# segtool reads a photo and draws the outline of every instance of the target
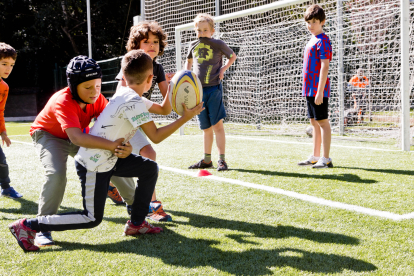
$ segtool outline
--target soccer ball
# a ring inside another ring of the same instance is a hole
[[[313,136],[313,126],[307,126],[305,131],[308,136],[311,137]]]

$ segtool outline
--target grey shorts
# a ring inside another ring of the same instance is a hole
[[[129,141],[134,150],[131,152],[137,155],[140,155],[140,152],[142,148],[150,144],[146,136],[143,132],[141,128],[139,128],[139,129],[133,137]]]

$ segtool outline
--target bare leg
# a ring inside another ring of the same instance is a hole
[[[330,124],[328,119],[324,119],[326,120],[321,120],[316,122],[320,125],[320,127],[322,135],[323,155],[325,158],[329,158],[330,149],[331,141],[331,129]]]
[[[217,124],[213,126],[213,129],[216,136],[216,142],[219,154],[225,154],[225,142],[226,144],[225,135],[225,131],[224,129],[223,120],[220,120]]]
[[[321,135],[321,131],[320,126],[316,120],[314,119],[310,119],[311,124],[313,127],[313,156],[318,157],[320,157],[321,141],[322,143]]]
[[[203,131],[203,135],[204,141],[203,139],[204,145],[204,153],[207,154],[211,154],[212,150],[212,148],[214,137],[213,128],[211,127],[207,129],[204,129]]]

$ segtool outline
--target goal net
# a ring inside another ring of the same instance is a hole
[[[401,51],[400,42],[400,0],[363,0],[333,1],[325,0],[318,3],[324,8],[327,17],[324,30],[331,40],[333,51],[333,59],[330,65],[329,76],[331,80],[330,119],[333,131],[339,133],[341,124],[344,124],[345,134],[362,134],[377,137],[398,137],[400,133],[400,115],[401,107],[400,84]],[[303,14],[311,2],[304,2],[255,14],[227,20],[217,23],[214,37],[222,39],[231,47],[238,57],[236,61],[227,72],[223,81],[224,99],[227,115],[226,122],[253,126],[262,130],[267,129],[273,132],[288,133],[303,133],[308,122],[306,108],[306,100],[301,96],[303,52],[310,35],[305,26]],[[163,56],[157,60],[163,65],[166,72],[176,72],[175,26],[192,23],[197,13],[208,13],[214,16],[230,14],[276,2],[267,0],[197,0],[187,1],[173,0],[167,1],[145,0],[145,20],[156,20],[168,35],[168,45]],[[181,63],[183,69],[189,43],[196,39],[194,29],[180,31]],[[410,4],[410,53],[414,53],[414,37],[413,32],[414,4]],[[413,54],[410,54],[410,106],[414,107],[413,86]],[[359,82],[349,82],[358,73],[363,76]],[[411,110],[410,119],[414,125],[414,116]]]

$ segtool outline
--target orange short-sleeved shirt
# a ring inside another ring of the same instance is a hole
[[[369,85],[369,82],[367,77],[366,76],[362,76],[364,80],[363,81],[363,82],[360,81],[358,76],[356,75],[354,76],[353,76],[349,82],[349,83],[355,87],[364,88]]]
[[[4,115],[4,113],[6,102],[8,97],[9,87],[5,81],[0,78],[0,133],[6,131]]]
[[[59,138],[65,139],[69,139],[65,131],[65,129],[74,127],[82,129],[86,128],[94,117],[98,117],[107,104],[108,102],[101,93],[95,104],[86,104],[86,111],[83,111],[76,100],[72,99],[72,95],[69,88],[67,87],[57,92],[51,97],[42,111],[38,115],[32,125],[30,131],[31,136],[35,130],[40,129],[45,131]]]

